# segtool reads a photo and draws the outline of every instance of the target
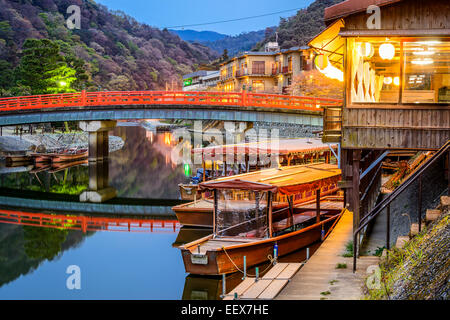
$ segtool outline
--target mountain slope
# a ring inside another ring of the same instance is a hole
[[[262,30],[242,33],[238,35],[234,36],[227,36],[221,39],[214,41],[210,41],[202,42],[202,44],[214,50],[219,53],[223,53],[224,50],[227,49],[229,55],[235,55],[240,52],[247,51],[251,50],[256,44],[264,39],[272,33],[275,28],[267,28],[266,30]]]
[[[47,38],[58,42],[63,54],[68,55],[72,54],[84,60],[91,85],[86,90],[137,90],[160,89],[165,87],[165,83],[180,79],[181,75],[195,70],[199,63],[207,63],[217,57],[216,53],[201,44],[185,42],[167,30],[160,30],[138,22],[129,16],[117,11],[111,12],[104,6],[96,3],[92,0],[0,0],[0,62],[7,62],[12,68],[17,65],[23,43],[28,38]],[[69,30],[66,25],[67,9],[71,5],[78,5],[81,9],[81,29]]]
[[[186,41],[200,42],[211,41],[216,41],[224,38],[228,36],[227,35],[218,33],[213,31],[206,31],[184,30],[170,30],[169,28],[169,31],[176,34],[182,39]]]
[[[324,9],[335,4],[344,1],[342,0],[316,0],[305,9],[299,10],[296,15],[287,19],[281,18],[279,25],[276,31],[278,32],[278,41],[282,49],[286,49],[292,47],[305,45],[316,35],[326,27],[323,20],[324,14]],[[264,47],[264,44],[270,41],[275,41],[275,34],[272,34],[260,42],[254,47],[254,50],[259,50]]]

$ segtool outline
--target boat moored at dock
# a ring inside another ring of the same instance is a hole
[[[246,177],[229,177],[199,184],[202,191],[208,190],[213,192],[213,233],[207,236],[180,247],[186,271],[193,274],[208,275],[216,275],[232,273],[243,269],[245,256],[247,268],[275,258],[274,249],[277,256],[282,256],[324,239],[341,215],[343,204],[321,208],[320,201],[320,189],[324,186],[337,183],[340,178],[340,170],[334,165],[317,163],[313,164],[288,167],[281,174],[275,175],[271,171],[276,169],[265,170]],[[295,194],[316,191],[317,200],[315,208],[311,209],[307,207],[297,210],[291,205],[276,210],[273,205],[273,199],[278,196],[284,196],[292,199]]]

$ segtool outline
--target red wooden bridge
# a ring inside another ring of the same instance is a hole
[[[130,232],[176,233],[180,228],[179,222],[175,219],[164,220],[160,219],[131,218],[127,217],[100,217],[72,215],[24,212],[22,211],[4,210],[0,209],[0,223],[29,226],[51,228],[57,229],[80,230],[85,233],[88,231],[103,231]]]
[[[303,124],[307,123],[300,117],[315,117],[314,125],[321,125],[321,115],[323,107],[340,105],[342,101],[336,99],[253,93],[209,92],[159,91],[129,91],[89,92],[83,91],[76,93],[72,93],[0,98],[0,126],[5,125],[72,120],[88,120],[169,118],[222,120],[231,121],[255,121],[286,122],[286,118],[280,119],[280,115],[289,118],[287,122]]]
[[[196,92],[174,91],[122,91],[100,92],[89,92],[83,91],[78,93],[51,94],[45,95],[28,96],[5,98],[0,98],[0,111],[11,111],[35,109],[62,108],[60,107],[107,106],[144,105],[201,105],[254,107],[269,108],[279,108],[310,111],[322,111],[324,106],[335,106],[341,104],[341,100],[325,98],[294,96],[270,94],[249,93],[247,92],[238,93],[222,92]]]

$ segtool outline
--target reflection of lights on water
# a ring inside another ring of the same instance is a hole
[[[172,136],[170,132],[165,132],[164,135],[164,142],[165,144],[170,146],[172,141]]]
[[[188,177],[192,174],[191,173],[190,165],[186,163],[185,165],[184,163],[184,173],[186,177]]]

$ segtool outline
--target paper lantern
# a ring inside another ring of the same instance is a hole
[[[361,43],[358,48],[361,56],[369,58],[373,56],[374,50],[373,46],[369,43],[367,42],[363,42],[365,43]]]
[[[390,85],[393,81],[392,77],[385,77],[383,81],[385,83],[383,84]]]
[[[393,81],[394,85],[399,86],[400,82],[400,80],[398,76],[396,77],[394,77]]]
[[[383,43],[379,48],[379,53],[380,57],[384,60],[391,60],[395,55],[395,46],[389,43]]]

